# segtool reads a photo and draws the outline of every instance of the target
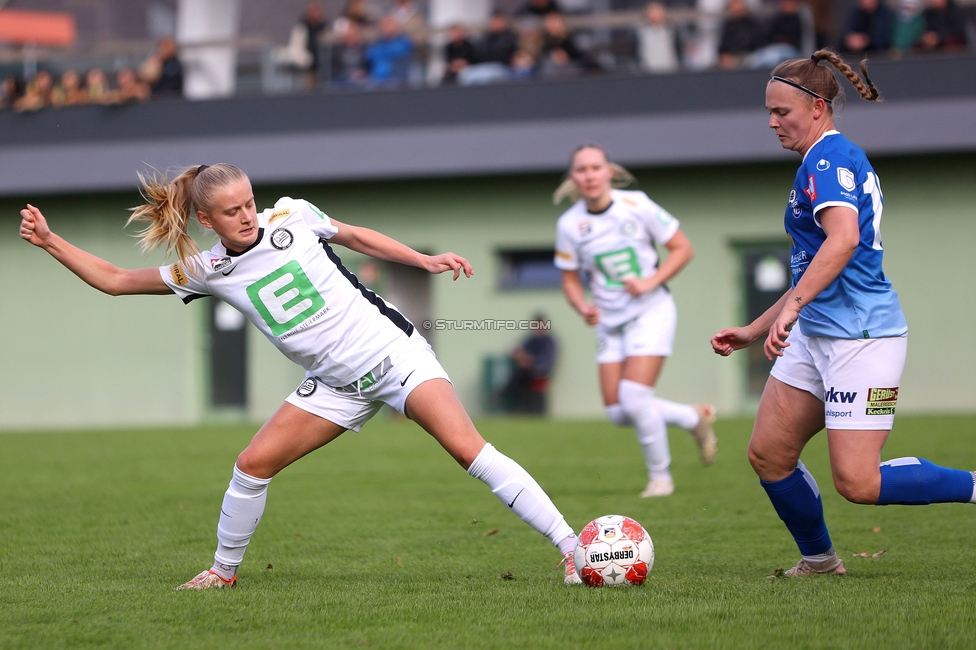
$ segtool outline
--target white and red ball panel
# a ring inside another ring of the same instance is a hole
[[[581,532],[574,556],[577,571],[584,583],[591,586],[635,585],[643,583],[651,569],[654,559],[653,544],[645,529],[633,519],[617,515],[608,515],[597,519],[586,525]]]

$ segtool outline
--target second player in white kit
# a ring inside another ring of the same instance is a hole
[[[611,421],[622,426],[634,426],[645,457],[650,482],[640,496],[668,496],[674,491],[667,427],[669,423],[687,429],[696,440],[704,465],[713,463],[717,444],[712,428],[714,409],[706,405],[691,406],[667,401],[655,396],[655,387],[665,359],[672,354],[677,320],[676,306],[666,284],[691,258],[694,252],[678,221],[643,192],[614,189],[612,185],[632,181],[628,172],[609,162],[603,149],[588,144],[573,153],[568,179],[553,196],[557,204],[568,195],[576,201],[557,221],[555,265],[563,271],[563,289],[569,302],[590,325],[596,326],[598,339],[597,360],[606,412]],[[587,277],[593,303],[586,301],[581,274]],[[656,243],[669,249],[666,260],[659,259]]]

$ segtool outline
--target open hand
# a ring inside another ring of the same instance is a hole
[[[453,271],[453,279],[457,280],[463,270],[465,277],[473,276],[473,269],[471,265],[465,258],[450,252],[434,256],[427,256],[425,267],[428,272],[436,274],[451,270]]]

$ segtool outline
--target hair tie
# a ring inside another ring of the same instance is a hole
[[[209,165],[203,164],[198,167],[197,172],[198,177],[200,175],[199,174],[209,167]]]
[[[812,56],[811,54],[811,59],[815,64],[819,64],[819,63],[821,59],[815,54],[813,54]]]

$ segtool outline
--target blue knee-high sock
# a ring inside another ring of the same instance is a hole
[[[802,555],[806,557],[824,554],[831,550],[832,545],[824,519],[822,502],[816,481],[802,463],[798,462],[795,472],[783,480],[772,482],[760,481],[777,513],[793,536]]]
[[[906,457],[887,461],[881,464],[881,487],[877,505],[899,504],[906,505],[927,505],[931,503],[970,502],[974,496],[974,475],[970,472],[938,466],[926,460],[913,457]]]

